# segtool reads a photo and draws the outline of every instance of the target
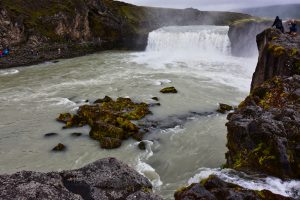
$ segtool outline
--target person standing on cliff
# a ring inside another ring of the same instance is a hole
[[[296,20],[291,20],[289,23],[290,27],[290,31],[289,34],[293,36],[297,35],[297,25],[295,21]]]
[[[283,20],[278,17],[280,16],[276,16],[275,20],[272,26],[273,28],[275,25],[276,29],[278,29],[283,33],[284,33],[284,29],[282,21]]]

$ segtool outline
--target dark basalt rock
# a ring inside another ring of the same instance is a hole
[[[71,133],[71,136],[75,137],[79,137],[83,134],[81,133],[73,132],[75,133]]]
[[[292,200],[292,198],[285,197],[280,195],[274,194],[268,190],[256,191],[246,189],[234,184],[225,182],[219,178],[213,175],[208,178],[203,180],[199,183],[193,184],[187,187],[179,189],[175,194],[175,200],[215,200],[222,200],[226,199],[235,200],[244,200],[248,199],[255,200]]]
[[[177,91],[175,87],[167,87],[162,89],[159,91],[162,93],[177,93]]]
[[[230,111],[234,109],[233,106],[232,106],[225,104],[220,103],[219,106],[218,110],[216,111],[223,114],[224,114],[229,111]]]
[[[50,137],[57,136],[59,134],[55,133],[48,133],[43,136],[45,137]]]
[[[152,97],[152,100],[159,101],[159,98],[157,97]]]
[[[31,199],[42,200],[46,199],[59,200],[78,200],[115,199],[134,200],[132,199],[149,200],[161,200],[160,197],[152,193],[152,185],[147,179],[125,164],[114,158],[105,158],[90,164],[80,169],[60,172],[55,172],[45,173],[25,171],[20,172],[10,175],[0,175],[0,199],[10,200],[21,199]]]
[[[259,58],[257,66],[254,74],[253,75],[251,86],[251,91],[256,87],[260,85],[265,81],[274,77],[275,76],[291,76],[295,74],[300,74],[300,36],[295,37],[289,36],[291,35],[281,33],[279,30],[273,29],[268,29],[258,35],[257,36],[257,43],[259,51]]]
[[[110,98],[106,96],[104,99],[97,100],[95,104],[89,105],[85,105],[81,106],[76,114],[72,114],[68,113],[60,114],[57,120],[66,124],[63,128],[80,127],[88,124],[91,128],[89,135],[92,138],[99,141],[102,148],[112,149],[121,146],[122,140],[128,139],[129,137],[138,138],[138,140],[142,140],[143,133],[139,133],[139,127],[129,120],[140,120],[148,114],[150,114],[149,105],[142,103],[134,103],[131,99],[127,98],[119,98],[115,101]]]
[[[138,144],[138,148],[141,150],[146,150],[146,143],[142,141]]]
[[[59,144],[55,146],[52,150],[53,151],[64,151],[66,148],[64,144],[60,143]]]
[[[228,140],[227,146],[229,150],[226,154],[227,166],[228,167],[247,172],[258,172],[283,178],[300,178],[300,156],[298,146],[300,143],[300,97],[297,91],[300,87],[300,75],[295,75],[288,78],[275,77],[271,80],[267,81],[259,87],[256,87],[235,112],[228,115],[229,122],[226,124],[228,132],[227,138]]]

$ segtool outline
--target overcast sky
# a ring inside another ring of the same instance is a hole
[[[196,8],[202,10],[232,10],[240,8],[251,7],[255,7],[268,5],[281,4],[299,3],[300,5],[300,0],[122,0],[122,1],[138,5],[154,6],[159,7],[163,7],[184,8],[189,8],[191,7]]]

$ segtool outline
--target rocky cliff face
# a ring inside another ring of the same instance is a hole
[[[24,171],[9,175],[0,175],[0,199],[12,200],[19,199],[38,199],[36,200],[46,199],[61,200],[59,199],[72,200],[116,199],[133,200],[137,199],[146,200],[161,200],[161,198],[151,192],[152,185],[148,180],[129,167],[125,164],[113,158],[108,158],[99,160],[80,169],[60,172],[56,172],[44,173]]]
[[[253,77],[251,94],[241,103],[236,111],[228,116],[229,123],[227,123],[228,133],[228,142],[227,146],[229,150],[226,155],[228,167],[248,172],[259,172],[283,178],[300,178],[300,112],[300,75],[299,77],[300,69],[299,55],[300,47],[300,38],[290,36],[274,29],[268,29],[257,36],[257,40],[259,51],[259,59],[257,67]]]
[[[234,21],[246,18],[250,16],[242,14],[225,12],[204,12],[193,9],[187,9],[183,10],[141,7],[110,0],[70,0],[66,1],[46,0],[42,1],[18,0],[2,0],[0,3],[0,49],[9,45],[15,54],[9,58],[3,60],[0,66],[5,67],[28,64],[56,58],[80,55],[99,50],[118,49],[143,50],[146,46],[148,33],[153,30],[163,26],[176,25],[198,25],[205,24],[228,25]]]
[[[287,34],[283,34],[279,31],[275,29],[268,29],[263,32],[257,36],[257,41],[259,52],[259,61],[252,79],[251,88],[252,90],[261,84],[265,81],[275,76],[290,76],[294,74],[300,74],[300,37],[292,37]]]

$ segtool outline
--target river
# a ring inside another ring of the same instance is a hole
[[[166,199],[172,199],[175,189],[190,183],[195,182],[211,173],[219,174],[226,180],[237,182],[243,182],[240,174],[227,170],[220,170],[220,166],[225,163],[226,141],[226,116],[215,112],[220,102],[237,106],[249,92],[251,79],[258,58],[238,58],[230,55],[230,42],[227,35],[229,27],[203,26],[190,26],[188,27],[165,27],[150,33],[146,52],[108,51],[71,59],[60,60],[56,63],[49,62],[33,66],[0,71],[0,173],[11,173],[22,170],[50,171],[78,168],[98,159],[106,157],[116,157],[127,163],[146,176],[152,181],[155,191]],[[114,150],[107,150],[101,149],[98,142],[89,138],[89,128],[62,130],[62,125],[54,120],[61,112],[75,112],[79,106],[106,96],[116,97],[129,97],[136,101],[154,103],[151,97],[159,97],[160,106],[150,108],[153,114],[150,118],[168,122],[171,126],[154,130],[146,136],[147,150],[143,152],[137,148],[137,142],[131,139],[124,142],[121,148]],[[257,189],[257,187],[266,188],[283,195],[291,195],[299,183],[291,181],[285,182],[275,179],[279,183],[275,186],[270,186],[269,182],[275,178],[257,180],[257,183],[251,184],[245,180],[245,187]],[[67,146],[67,151],[60,153],[54,153],[50,151],[59,141]],[[175,86],[179,92],[175,94],[159,94],[160,89],[169,86]],[[59,133],[56,137],[45,138],[44,134],[52,132]],[[84,133],[81,137],[71,137],[72,132]]]

